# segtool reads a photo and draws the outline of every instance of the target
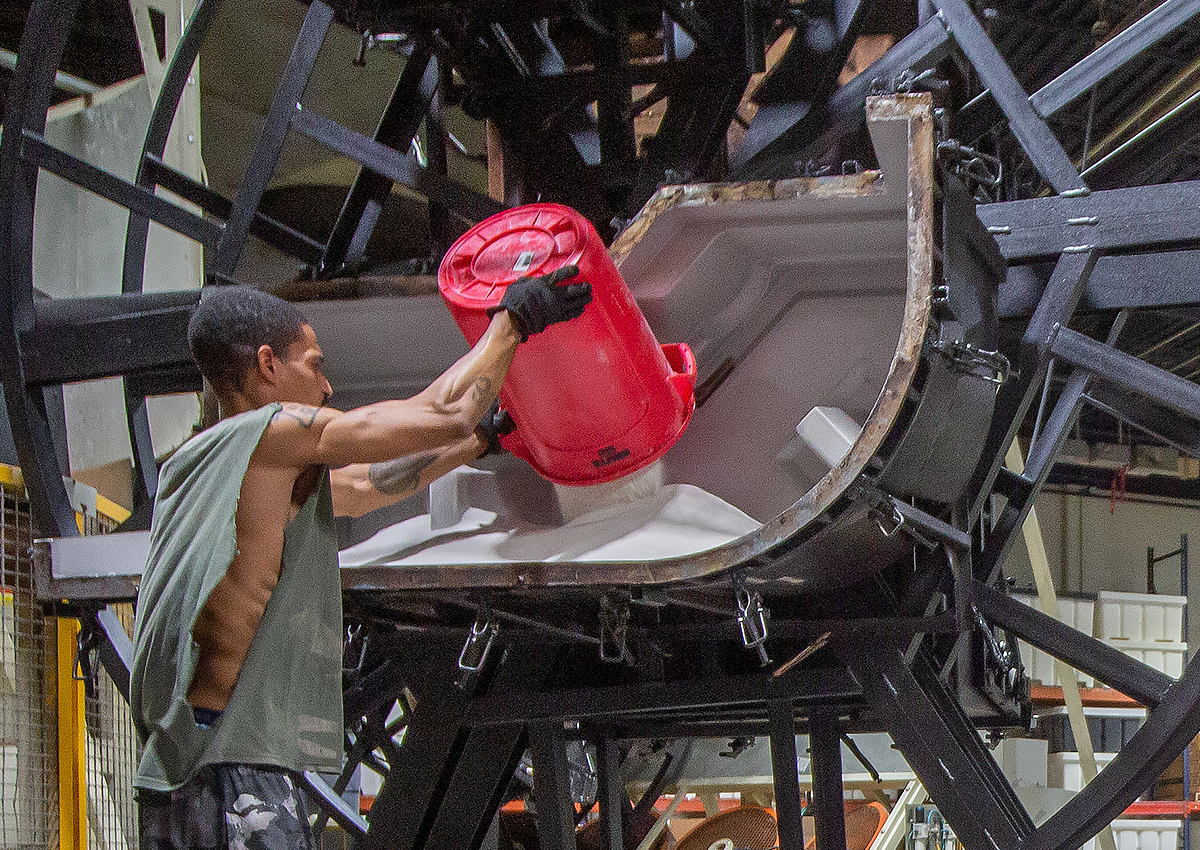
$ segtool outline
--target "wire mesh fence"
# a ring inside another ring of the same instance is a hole
[[[0,846],[8,850],[53,850],[63,845],[60,829],[59,741],[60,723],[71,723],[70,718],[60,718],[58,699],[59,632],[56,618],[47,616],[35,596],[31,548],[36,535],[27,501],[20,487],[0,486]],[[132,782],[138,755],[137,740],[127,704],[110,678],[101,668],[83,700],[83,780],[88,850],[137,850],[136,811]],[[115,524],[104,516],[84,515],[81,520],[84,534],[105,533]],[[127,631],[132,629],[132,605],[115,607]]]
[[[0,665],[0,846],[17,850],[58,847],[57,699],[54,674],[56,633],[54,621],[45,618],[34,596],[31,549],[34,533],[28,505],[19,493],[0,488]]]
[[[137,765],[138,743],[128,704],[107,673],[97,664],[95,681],[85,697],[85,779],[87,791],[88,850],[134,850],[138,847],[137,832],[137,813],[134,795],[133,780]],[[128,633],[132,631],[133,611],[130,605],[113,606]]]

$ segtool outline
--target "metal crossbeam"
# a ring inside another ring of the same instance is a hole
[[[1182,182],[1093,192],[1088,196],[1030,199],[982,205],[977,209],[980,219],[995,237],[1002,253],[1010,264],[1034,261],[1054,256],[1068,250],[1092,247],[1104,252],[1191,248],[1200,247],[1200,181]]]
[[[319,260],[321,274],[331,276],[347,265],[352,265],[361,260],[393,184],[389,177],[363,167],[357,175],[335,223],[326,248]],[[439,79],[439,66],[430,49],[420,43],[408,58],[374,134],[374,141],[400,151],[406,151],[432,101]]]
[[[798,775],[798,755],[796,743],[795,710],[790,698],[774,699],[768,703],[768,717],[775,802],[778,825],[780,850],[803,850],[805,844],[802,819],[802,803]]]
[[[1040,174],[1060,194],[1071,191],[1086,190],[1086,186],[1057,139],[1041,117],[1031,107],[1027,95],[1003,58],[988,37],[965,0],[933,0],[949,31],[1007,116],[1011,130]]]
[[[1053,341],[1052,350],[1055,356],[1093,374],[1099,379],[1136,392],[1147,398],[1175,409],[1196,420],[1200,420],[1200,386],[1187,380],[1070,329],[1061,328]]]
[[[1006,450],[1015,437],[1044,376],[1050,356],[1050,346],[1059,327],[1073,316],[1097,258],[1097,251],[1089,251],[1061,255],[1022,338],[1018,373],[1003,384],[997,394],[995,412],[979,465],[967,492],[974,498],[970,513],[972,524],[979,515],[1003,464]]]
[[[198,292],[187,291],[42,301],[36,303],[37,318],[36,332],[29,335],[24,346],[25,362],[24,379],[28,385],[60,384],[118,375],[136,376],[141,373],[167,371],[194,377],[196,369],[187,346],[187,325],[198,298]]]
[[[813,801],[815,812],[815,835],[817,846],[823,847],[844,848],[846,844],[844,801],[845,794],[842,777],[841,740],[842,734],[839,719],[836,712],[826,709],[812,712],[809,718],[810,744],[812,760]]]
[[[1200,0],[1167,0],[1114,36],[1035,93],[1029,99],[1032,106],[1043,118],[1048,118],[1151,47],[1189,23],[1200,14]]]
[[[454,181],[419,166],[414,159],[380,143],[369,137],[334,122],[309,110],[296,108],[293,120],[294,129],[331,149],[347,155],[371,170],[443,204],[458,216],[473,223],[504,210],[506,206],[485,195],[472,191]]]
[[[1078,847],[1116,817],[1155,781],[1200,730],[1200,713],[1195,710],[1200,701],[1200,664],[1189,664],[1182,678],[1169,689],[1162,701],[1149,715],[1147,721],[1122,748],[1113,761],[1022,844],[1022,850],[1058,850],[1065,847]]]
[[[163,225],[206,246],[213,246],[218,240],[222,231],[219,226],[159,197],[149,190],[115,176],[52,146],[41,136],[26,129],[23,133],[21,152],[26,161],[128,209],[134,210]]]
[[[159,157],[149,154],[145,156],[144,169],[150,183],[164,188],[198,206],[207,214],[223,219],[229,218],[233,203],[215,191],[168,166]],[[320,257],[323,247],[321,243],[260,211],[256,211],[251,223],[249,233],[286,254],[311,263]]]
[[[1049,119],[1069,104],[1117,72],[1148,49],[1192,22],[1200,12],[1200,0],[1167,0],[1121,31],[1030,96],[1029,103],[1041,118]],[[989,89],[978,95],[954,116],[956,135],[966,141],[979,137],[992,127],[1003,122],[1004,118]]]
[[[1024,604],[982,582],[976,582],[974,590],[976,603],[980,611],[989,621],[1012,631],[1029,644],[1054,656],[1146,706],[1153,708],[1161,702],[1174,681],[1166,675],[1030,606]]]
[[[542,847],[557,850],[575,850],[575,813],[570,786],[570,774],[562,721],[539,721],[530,724],[529,741],[534,773],[534,797],[537,807],[537,829]]]
[[[910,666],[899,649],[881,649],[875,653],[868,651],[848,660],[866,690],[874,712],[889,718],[889,731],[896,744],[919,777],[964,846],[986,850],[1013,850],[1035,831],[1031,819],[960,705],[955,701],[920,655]]]
[[[333,8],[317,0],[310,5],[267,113],[266,123],[237,193],[228,219],[209,264],[211,273],[232,277],[254,218],[279,160],[291,120],[307,86],[326,34],[333,20]]]

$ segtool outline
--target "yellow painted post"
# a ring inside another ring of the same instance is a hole
[[[87,836],[85,762],[85,718],[84,683],[74,678],[75,654],[80,625],[78,620],[67,618],[57,618],[57,649],[58,759],[60,831],[60,850],[88,850]]]

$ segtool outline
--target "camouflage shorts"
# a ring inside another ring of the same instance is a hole
[[[311,850],[315,847],[309,827],[306,804],[291,775],[281,770],[234,764],[203,766],[187,784],[171,792],[138,791],[140,850]]]

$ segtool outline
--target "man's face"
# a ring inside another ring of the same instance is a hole
[[[277,359],[276,386],[280,401],[290,401],[319,407],[324,405],[332,394],[331,386],[322,371],[325,358],[311,326],[303,324],[301,338],[292,343],[285,354]]]

